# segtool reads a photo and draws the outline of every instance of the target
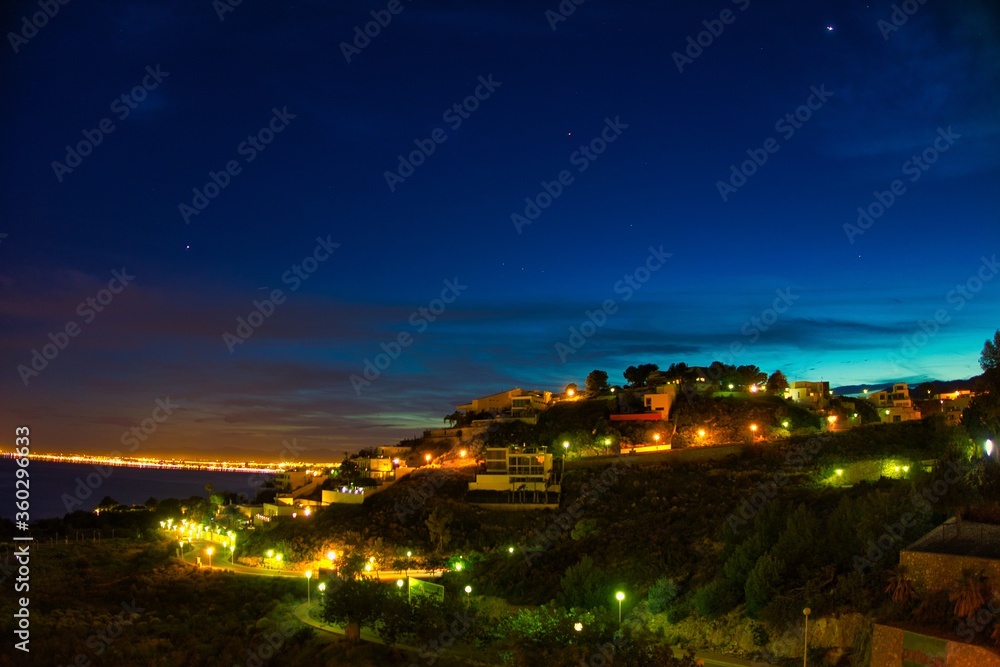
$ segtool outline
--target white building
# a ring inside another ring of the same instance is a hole
[[[469,491],[494,491],[509,492],[520,491],[544,493],[549,492],[559,492],[560,488],[554,472],[554,462],[553,455],[544,451],[526,450],[516,450],[505,448],[488,448],[485,452],[486,472],[476,475],[476,481],[469,484]]]

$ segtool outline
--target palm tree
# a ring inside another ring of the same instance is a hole
[[[967,618],[974,615],[985,603],[988,596],[989,582],[982,571],[976,572],[966,569],[954,590],[949,595],[949,600],[955,603],[954,613],[957,618]]]
[[[889,580],[885,590],[891,597],[893,601],[904,605],[915,598],[915,593],[912,579],[909,578],[907,571],[904,565],[900,565],[895,570],[889,570]]]

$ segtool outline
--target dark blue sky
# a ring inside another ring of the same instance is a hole
[[[291,6],[246,1],[223,14],[207,0],[198,3],[62,4],[50,19],[35,2],[6,3],[2,67],[4,176],[0,187],[0,339],[3,434],[27,422],[44,450],[123,451],[122,432],[151,417],[136,454],[161,448],[239,446],[277,454],[285,440],[342,450],[387,443],[437,424],[458,402],[513,386],[559,389],[599,367],[618,380],[628,364],[725,361],[837,384],[971,377],[983,342],[999,326],[997,269],[1000,148],[1000,12],[989,2],[930,2],[894,16],[891,3],[585,2],[558,22],[559,2],[484,2],[469,10],[439,2],[297,2]],[[276,290],[281,301],[248,338],[236,325]],[[387,24],[347,55],[344,49],[375,11]],[[362,384],[367,360],[386,367]],[[167,415],[154,402],[169,397],[180,406]],[[412,174],[399,162],[419,149]],[[397,359],[376,356],[401,341]]]

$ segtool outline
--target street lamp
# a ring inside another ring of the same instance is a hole
[[[210,547],[208,547],[205,551],[209,558],[209,564],[210,570],[212,567],[212,556],[214,552],[214,548]]]
[[[431,455],[429,454],[425,454],[425,462],[428,463],[431,461]]]
[[[803,659],[803,667],[807,667],[808,641],[808,619],[811,612],[810,608],[807,607],[803,609],[803,613],[805,617],[804,646]]]
[[[619,604],[619,627],[621,626],[622,616],[622,603],[625,598],[625,593],[618,591],[615,596]]]
[[[311,586],[310,581],[313,574],[312,570],[307,570],[305,573],[307,584],[307,605],[311,600]]]
[[[235,543],[230,546],[231,556],[231,565],[234,565]]]
[[[325,598],[326,583],[322,582],[318,584],[318,590],[321,596],[321,600]]]
[[[994,448],[994,444],[991,439],[987,439],[984,444],[984,448],[987,455],[987,457],[991,456]]]

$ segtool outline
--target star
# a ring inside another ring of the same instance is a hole
[[[827,24],[826,29],[828,32],[833,32],[835,28],[833,25],[828,25]]]

